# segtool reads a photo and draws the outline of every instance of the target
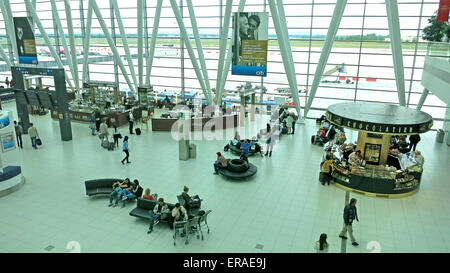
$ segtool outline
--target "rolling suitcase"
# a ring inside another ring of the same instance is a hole
[[[114,150],[115,145],[114,142],[109,142],[108,145],[108,151],[110,151]]]
[[[141,129],[139,128],[137,128],[135,129],[136,135],[140,135],[141,133]]]
[[[104,141],[103,139],[102,146],[104,148],[108,148],[109,144],[109,142],[106,138]]]

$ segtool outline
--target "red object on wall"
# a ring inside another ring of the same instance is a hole
[[[366,81],[372,82],[376,82],[376,79],[374,78],[366,78]]]
[[[341,76],[340,75],[339,80],[346,80],[346,77]]]
[[[437,16],[436,21],[439,22],[447,22],[449,18],[450,6],[450,0],[440,0],[440,2]]]
[[[355,77],[353,77],[352,80],[355,81],[359,81],[359,78]]]

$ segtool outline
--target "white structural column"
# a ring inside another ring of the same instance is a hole
[[[298,97],[298,90],[297,83],[295,75],[292,64],[290,62],[287,43],[288,39],[285,36],[285,31],[283,30],[283,26],[280,21],[285,19],[281,19],[278,13],[277,7],[275,5],[275,1],[269,1],[269,5],[270,9],[278,40],[283,61],[284,66],[286,71],[286,75],[289,83],[291,92],[294,99],[296,94],[297,101],[294,101],[296,105],[297,110],[299,113],[299,117],[301,117],[300,107]]]
[[[206,64],[202,46],[200,38],[194,10],[191,0],[187,0],[187,4],[190,16],[191,23],[196,44],[199,59],[206,87],[206,90],[209,96],[212,97],[211,89]],[[232,2],[232,0],[229,1]]]
[[[137,90],[138,85],[135,72],[134,66],[128,44],[125,30],[123,24],[119,8],[116,0],[112,0],[113,7],[120,32],[121,38],[129,68],[131,73],[134,85]]]
[[[88,4],[87,22],[85,30],[85,35],[83,49],[83,60],[82,83],[86,83],[88,71],[88,60],[90,44],[91,29],[92,23],[92,19],[93,13],[91,1],[89,1]]]
[[[143,0],[137,0],[137,31],[138,37],[137,41],[138,51],[138,71],[139,85],[141,86],[143,83],[143,5]]]
[[[405,94],[404,71],[403,61],[402,46],[400,31],[399,19],[398,8],[397,0],[385,0],[386,5],[387,15],[389,25],[389,29],[391,41],[392,54],[393,58],[394,69],[396,81],[399,103],[402,107],[406,105]]]
[[[221,103],[222,97],[222,92],[224,89],[225,85],[228,75],[231,63],[232,53],[232,46],[234,42],[233,34],[231,40],[231,41],[229,46],[226,60],[224,68],[222,72],[221,81],[219,90],[215,90],[217,91],[215,92],[220,92],[220,94],[218,93],[218,105],[222,104]],[[240,0],[239,6],[237,12],[242,12],[244,8],[246,1],[247,0]]]
[[[47,44],[50,51],[58,66],[58,68],[64,69],[64,67],[59,56],[53,46],[44,28],[34,9],[31,5],[30,0],[24,0],[27,7],[30,11],[37,26],[42,36]],[[65,79],[71,89],[74,89],[72,84],[65,70],[64,71],[65,75]]]
[[[288,79],[291,77],[293,85],[290,89],[297,113],[300,121],[302,117],[301,111],[301,107],[299,99],[298,85],[297,82],[294,62],[290,42],[286,20],[283,3],[282,0],[278,0],[277,3],[278,11],[278,15],[281,29],[284,37],[286,49],[285,50],[285,54],[287,55],[288,63],[287,65],[290,66],[290,75],[287,75]]]
[[[0,44],[0,55],[2,58],[6,63],[9,67],[11,67],[11,63],[2,46]]]
[[[18,60],[17,45],[15,41],[15,33],[14,29],[13,24],[12,14],[9,14],[8,10],[10,10],[6,8],[6,1],[4,1],[0,0],[0,9],[1,9],[4,20],[6,31],[13,49],[13,54],[18,63]]]
[[[180,30],[181,37],[184,39],[190,58],[196,74],[198,80],[200,84],[208,105],[212,105],[212,101],[211,98],[207,92],[203,79],[203,77],[196,59],[196,57],[188,36],[183,20],[182,20],[179,8],[176,2],[176,0],[170,0],[172,8],[178,23]]]
[[[75,83],[75,87],[78,91],[80,88],[79,82],[78,67],[78,62],[76,48],[74,34],[72,20],[70,1],[68,0],[64,0],[66,17],[68,31],[70,44],[70,49],[71,49],[70,53],[66,52],[66,57],[70,54],[72,61],[73,69],[72,73],[73,79]]]
[[[348,0],[337,0],[333,15],[327,35],[325,43],[322,49],[321,55],[317,66],[310,92],[310,95],[304,109],[304,117],[306,118],[311,105],[314,98],[321,79],[326,65],[328,60],[335,37],[341,21],[342,17],[347,1]]]
[[[72,75],[72,80],[75,81],[74,75],[75,73],[73,67],[72,59],[70,57],[70,51],[67,44],[65,37],[64,31],[62,27],[61,21],[58,13],[57,8],[55,1],[56,0],[50,0],[52,8],[53,20],[56,21],[57,26],[63,46],[65,53],[66,59],[68,63],[70,71]],[[59,58],[61,58],[60,56],[59,54]]]
[[[146,71],[146,85],[149,86],[150,84],[150,78],[151,70],[153,62],[154,55],[156,42],[158,31],[161,12],[162,6],[162,0],[158,0],[154,18],[154,22],[153,26],[152,33],[149,56],[147,56]],[[148,37],[145,38],[148,39]]]
[[[217,105],[221,105],[221,99],[222,95],[221,84],[222,75],[225,68],[224,66],[225,52],[228,39],[229,25],[230,25],[232,6],[232,0],[227,0],[225,11],[223,28],[222,31],[220,41],[220,51],[218,65],[216,85],[216,89]]]
[[[426,88],[424,89],[417,106],[416,108],[417,110],[421,110],[422,107],[429,93],[429,90]]]
[[[131,91],[134,92],[134,89],[132,85],[126,70],[121,59],[116,47],[103,18],[99,9],[95,1],[96,0],[89,0],[89,1],[92,5],[93,12],[95,13],[98,20],[101,26],[105,36],[113,53],[113,55],[117,62],[126,81]]]

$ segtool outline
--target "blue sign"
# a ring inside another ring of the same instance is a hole
[[[239,75],[258,76],[266,76],[267,74],[267,67],[248,66],[236,65],[232,65],[232,75]]]
[[[9,115],[5,114],[7,115],[0,116],[0,129],[2,129],[6,127],[10,124]]]

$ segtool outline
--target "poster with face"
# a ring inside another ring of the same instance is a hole
[[[15,149],[15,139],[13,131],[8,133],[0,136],[0,137],[2,149],[3,152],[6,152]]]
[[[14,23],[15,35],[19,59],[19,63],[33,64],[37,64],[38,62],[37,58],[36,43],[33,31],[31,27],[30,19],[27,17],[13,17]]]
[[[232,75],[266,76],[267,72],[267,61],[268,39],[268,12],[241,12],[233,14],[233,34],[232,57]]]

